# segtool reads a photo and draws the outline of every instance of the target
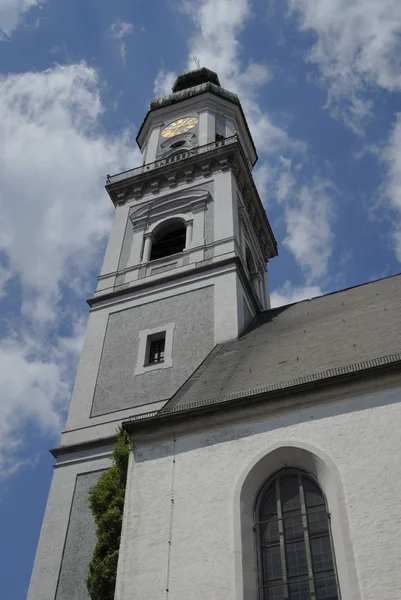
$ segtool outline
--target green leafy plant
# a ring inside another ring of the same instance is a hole
[[[112,455],[112,467],[101,475],[99,479],[89,492],[89,503],[96,522],[97,529],[96,533],[97,541],[89,568],[87,580],[87,588],[92,600],[114,600],[114,595],[120,542],[123,512],[129,453],[129,443],[127,433],[120,427],[118,431],[117,440]]]

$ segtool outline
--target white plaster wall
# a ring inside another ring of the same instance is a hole
[[[116,600],[130,600],[134,589],[136,598],[179,600],[229,599],[256,600],[256,594],[244,595],[241,568],[240,510],[238,488],[256,461],[281,445],[312,449],[319,457],[327,457],[328,467],[337,473],[340,490],[335,490],[337,483],[334,474],[332,483],[320,482],[331,504],[333,534],[343,600],[398,600],[401,596],[401,572],[399,566],[401,551],[400,523],[401,473],[399,424],[401,419],[401,388],[312,408],[305,408],[277,416],[267,414],[254,420],[244,420],[218,427],[210,417],[208,430],[194,430],[186,435],[174,430],[165,442],[134,440],[135,452],[130,464],[116,594]],[[339,530],[348,532],[350,542]],[[266,478],[273,474],[266,470]]]
[[[129,205],[127,204],[122,206],[118,206],[115,212],[114,219],[108,242],[100,275],[104,275],[109,273],[113,273],[117,271],[127,222],[129,210]]]
[[[199,111],[199,146],[201,146],[215,141],[215,116],[214,112],[207,108]]]
[[[233,196],[231,172],[227,171],[228,172],[216,172],[214,178],[214,192],[213,196],[214,200],[214,240],[222,240],[233,236],[234,229],[233,200]]]
[[[61,460],[60,466],[55,468],[47,503],[45,515],[42,527],[29,589],[27,600],[54,600],[61,566],[74,492],[77,475],[105,469],[110,466],[110,455],[113,447],[104,447],[91,452],[77,453]]]
[[[146,164],[154,162],[156,159],[157,151],[161,127],[160,125],[153,128],[149,137],[148,141],[148,145],[146,155],[144,159],[144,163]]]
[[[247,291],[246,291],[243,286],[240,278],[237,274],[236,281],[237,292],[236,296],[238,317],[238,331],[240,336],[244,330],[249,324],[251,319],[255,314],[255,310],[253,305],[249,298]],[[248,312],[245,311],[245,305]]]
[[[90,417],[92,405],[109,314],[117,311],[143,305],[155,300],[164,299],[212,285],[214,289],[214,344],[230,340],[236,338],[239,332],[237,302],[237,278],[235,264],[224,267],[216,267],[213,271],[194,276],[188,275],[185,281],[174,281],[164,285],[152,287],[137,293],[133,293],[119,300],[115,300],[92,311],[89,317],[85,339],[76,379],[66,426],[67,433],[63,434],[62,444],[78,443],[90,439],[96,439],[114,434],[117,421],[125,419],[132,415],[159,409],[160,402],[122,411],[99,417]],[[133,344],[140,341],[133,340]]]

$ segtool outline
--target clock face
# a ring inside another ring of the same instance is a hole
[[[192,129],[198,123],[198,119],[195,117],[187,117],[185,118],[181,118],[173,122],[168,125],[161,131],[161,135],[165,138],[170,138],[179,134],[184,133]]]

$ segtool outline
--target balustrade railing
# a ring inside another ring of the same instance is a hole
[[[239,140],[237,134],[223,139],[187,150],[166,158],[131,169],[112,176],[108,175],[106,183],[107,185],[119,182],[163,167],[171,164],[176,163],[191,157],[206,153],[217,148],[235,143]]]

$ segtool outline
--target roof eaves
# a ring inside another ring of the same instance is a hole
[[[339,367],[301,377],[295,379],[257,388],[252,388],[235,393],[201,400],[186,404],[177,404],[166,410],[166,406],[161,410],[136,416],[122,423],[123,427],[128,430],[136,429],[136,424],[148,423],[149,425],[162,423],[166,420],[173,418],[184,418],[195,413],[218,409],[223,406],[227,408],[227,404],[234,406],[251,401],[266,400],[290,393],[301,392],[313,388],[341,383],[347,381],[353,376],[364,377],[382,371],[401,366],[401,352],[392,355],[380,357],[373,359]]]

